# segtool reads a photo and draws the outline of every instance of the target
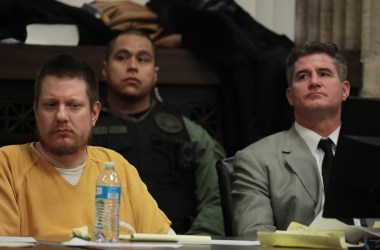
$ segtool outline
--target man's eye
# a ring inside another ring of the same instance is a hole
[[[125,57],[123,56],[119,56],[115,58],[120,61],[122,60],[125,60]]]
[[[331,76],[330,72],[321,72],[321,76]]]
[[[298,74],[297,80],[303,80],[307,78],[307,74],[300,74],[299,76]]]
[[[70,107],[75,109],[80,108],[80,104],[71,104]]]
[[[47,103],[43,106],[50,107],[55,107],[56,105],[56,103]]]
[[[116,55],[116,60],[123,61],[123,60],[127,60],[128,58],[128,56],[126,55],[118,55],[117,57]]]
[[[139,62],[144,63],[150,62],[151,60],[152,59],[148,56],[141,56],[140,58],[139,56],[139,60],[138,58]]]

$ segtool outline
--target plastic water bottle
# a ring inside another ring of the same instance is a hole
[[[96,187],[96,219],[95,223],[94,236],[97,242],[114,242],[118,241],[119,237],[119,211],[121,191],[119,178],[115,169],[115,162],[104,162],[104,170],[100,174],[97,180]]]

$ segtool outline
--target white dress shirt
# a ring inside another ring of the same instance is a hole
[[[335,152],[339,134],[340,130],[340,126],[332,133],[327,137],[323,137],[313,131],[302,126],[296,122],[295,123],[295,128],[296,130],[304,141],[305,141],[309,148],[313,156],[315,157],[319,171],[321,179],[322,179],[322,163],[324,155],[324,151],[322,149],[318,148],[319,140],[329,138],[333,143],[332,147],[333,153],[335,156]]]

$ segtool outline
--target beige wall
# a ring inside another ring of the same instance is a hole
[[[289,38],[294,41],[295,19],[295,0],[234,0],[238,4],[255,18],[255,20],[271,30],[279,34],[284,34]]]

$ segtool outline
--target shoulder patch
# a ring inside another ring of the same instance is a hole
[[[180,122],[180,118],[177,117],[168,113],[166,113],[160,112],[162,113],[157,113],[154,119],[156,123],[157,126],[162,130],[168,133],[173,133],[171,134],[177,133],[183,130],[183,126],[181,120]]]

